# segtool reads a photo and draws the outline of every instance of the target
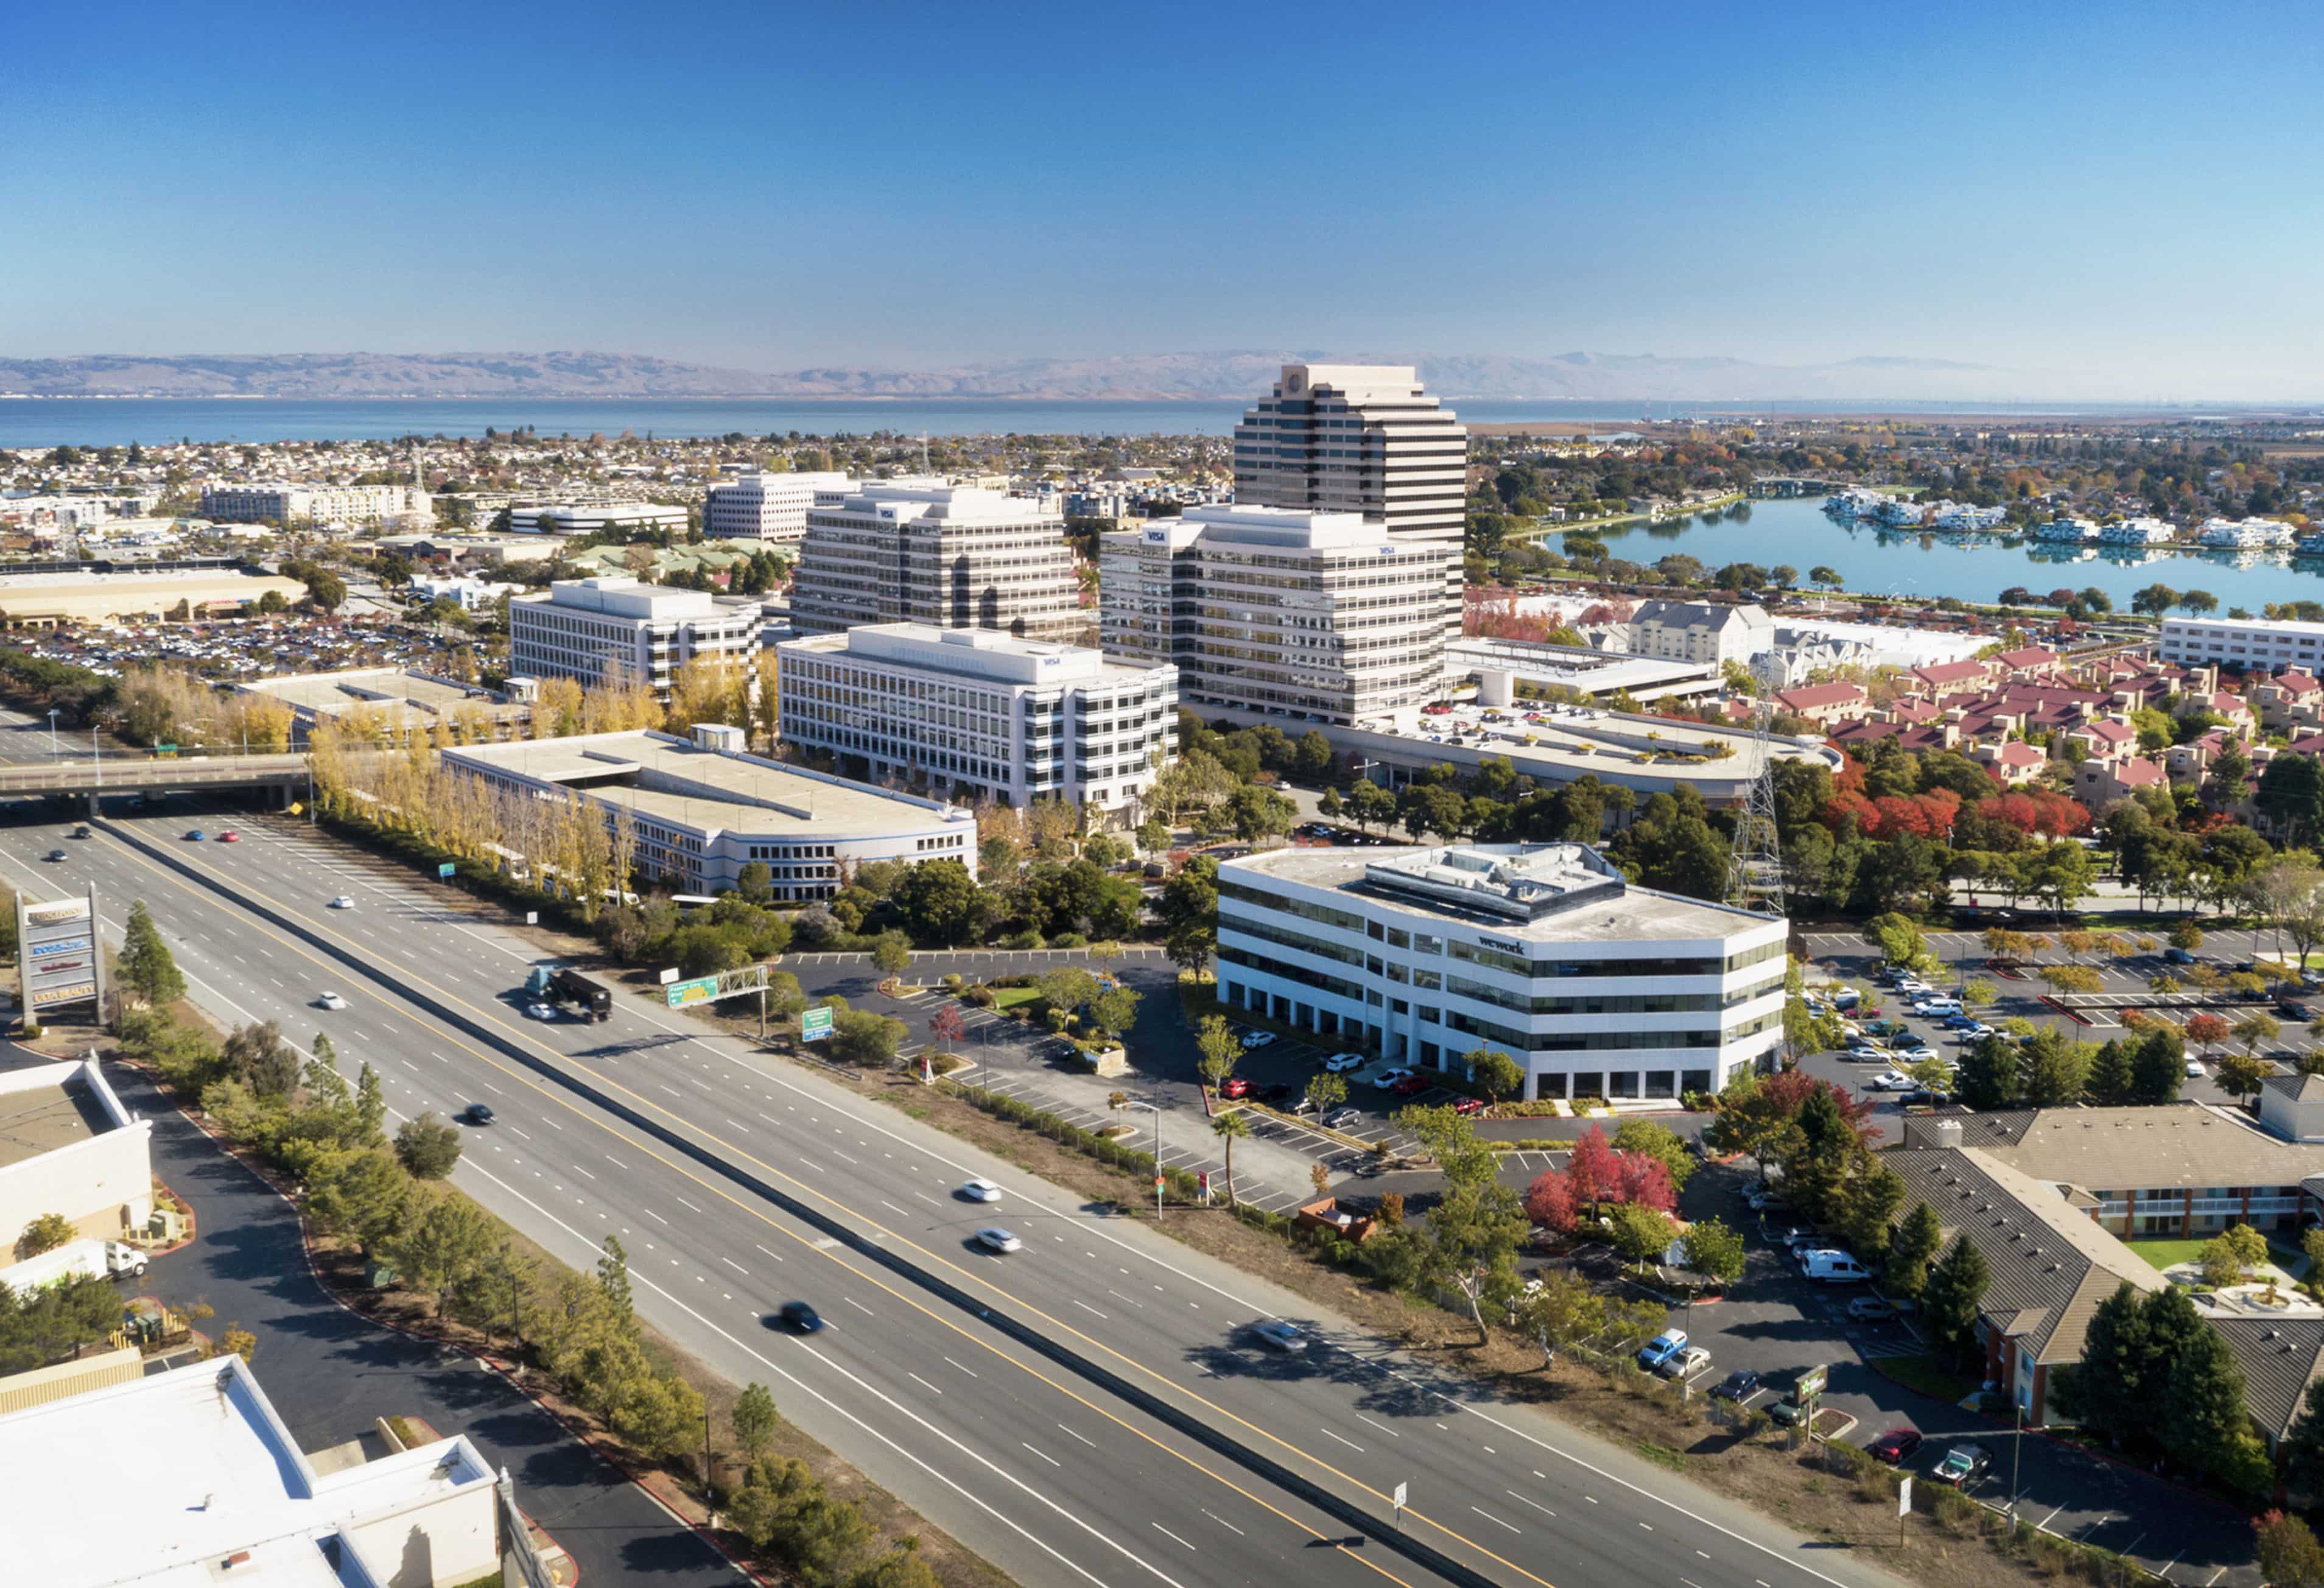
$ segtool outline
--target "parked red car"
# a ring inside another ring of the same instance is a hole
[[[1222,1088],[1222,1096],[1229,1099],[1242,1099],[1251,1092],[1252,1083],[1247,1078],[1238,1076],[1227,1079]]]
[[[1481,1113],[1487,1106],[1483,1100],[1471,1097],[1461,1099],[1452,1105],[1455,1113],[1461,1115],[1471,1115]]]
[[[1868,1452],[1877,1459],[1893,1465],[1900,1463],[1913,1454],[1923,1442],[1923,1436],[1918,1430],[1906,1426],[1891,1429],[1882,1434],[1868,1446]]]
[[[1434,1084],[1425,1076],[1414,1075],[1398,1081],[1392,1089],[1397,1095],[1411,1096],[1429,1088]]]

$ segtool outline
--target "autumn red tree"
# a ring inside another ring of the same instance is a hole
[[[1675,1210],[1675,1195],[1666,1162],[1644,1152],[1619,1153],[1619,1184],[1614,1200],[1619,1204],[1645,1206],[1668,1214]]]
[[[1577,1206],[1569,1177],[1564,1170],[1554,1168],[1545,1172],[1527,1188],[1523,1204],[1525,1213],[1536,1223],[1563,1233],[1570,1233],[1576,1224]]]
[[[2189,1018],[2182,1029],[2184,1038],[2208,1052],[2233,1036],[2233,1026],[2223,1016],[2202,1011]]]
[[[1621,1156],[1614,1151],[1600,1126],[1593,1123],[1576,1141],[1566,1166],[1571,1192],[1576,1203],[1596,1206],[1615,1197],[1621,1185]]]

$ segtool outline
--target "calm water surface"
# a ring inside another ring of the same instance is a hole
[[[1675,551],[1693,556],[1711,569],[1734,561],[1793,565],[1804,584],[1811,568],[1827,565],[1842,575],[1847,590],[1992,602],[2003,589],[2020,585],[2039,595],[2056,588],[2098,587],[2126,611],[2135,592],[2157,582],[2180,591],[2207,589],[2226,607],[2240,605],[2256,613],[2268,603],[2324,598],[2324,559],[2292,559],[2288,552],[2181,552],[2140,549],[2095,549],[1987,537],[1908,532],[1837,521],[1824,514],[1817,499],[1755,502],[1719,513],[1594,531],[1616,557],[1647,565]],[[1562,537],[1553,534],[1543,543],[1554,550]]]

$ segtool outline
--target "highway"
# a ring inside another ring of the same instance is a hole
[[[346,1071],[366,1058],[383,1072],[397,1115],[491,1103],[500,1122],[475,1131],[454,1182],[577,1267],[613,1233],[629,1248],[640,1312],[720,1373],[767,1382],[787,1414],[1022,1582],[1184,1584],[1298,1581],[1763,1588],[1893,1582],[1875,1566],[1805,1540],[1629,1454],[1416,1363],[1284,1293],[1018,1174],[1007,1164],[798,1067],[626,996],[606,1025],[527,1020],[514,990],[535,954],[514,936],[438,909],[432,884],[276,817],[113,817],[76,843],[54,807],[23,807],[0,847],[0,871],[34,894],[98,885],[115,931],[133,896],[147,900],[202,1003],[227,1020],[275,1018],[297,1043],[328,1030]],[[1256,1347],[1250,1324],[1286,1316],[1321,1336],[1316,1350],[1285,1357]],[[806,1339],[768,1331],[763,1319],[793,1297],[812,1301],[833,1327]],[[992,1222],[1015,1229],[1026,1249],[1003,1258],[980,1252],[971,1233]],[[973,1174],[1007,1188],[997,1210],[955,1196]],[[233,847],[181,838],[195,825],[246,835]],[[343,1012],[313,1006],[326,988],[349,999]],[[1400,1519],[1390,1504],[1397,1483],[1411,1493]]]

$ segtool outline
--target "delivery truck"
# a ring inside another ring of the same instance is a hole
[[[92,1238],[74,1241],[0,1270],[0,1281],[23,1297],[79,1275],[115,1278],[143,1275],[148,1264],[145,1253],[123,1242]]]

